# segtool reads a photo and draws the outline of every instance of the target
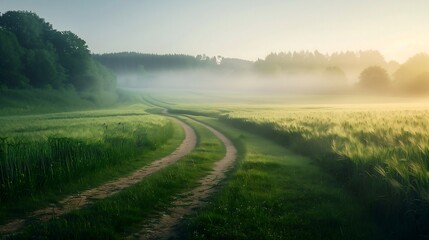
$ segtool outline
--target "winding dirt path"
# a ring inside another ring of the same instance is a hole
[[[58,203],[46,208],[38,210],[32,212],[22,219],[16,219],[6,224],[0,226],[0,234],[9,234],[18,231],[30,221],[28,220],[45,222],[57,217],[68,213],[74,210],[79,209],[96,201],[110,196],[128,187],[137,183],[149,175],[177,161],[195,148],[197,142],[197,138],[195,132],[189,125],[178,119],[171,117],[170,118],[180,124],[185,133],[185,138],[179,147],[174,152],[167,156],[155,161],[150,164],[135,171],[131,175],[113,180],[95,188],[87,190],[78,194],[72,195],[65,198]]]
[[[190,120],[201,125],[208,129],[217,137],[222,141],[226,148],[226,154],[223,159],[216,162],[211,172],[205,177],[198,181],[201,185],[181,195],[185,197],[177,197],[172,204],[174,206],[169,209],[158,218],[152,219],[149,223],[142,226],[142,230],[139,232],[127,237],[127,239],[174,239],[178,237],[177,235],[176,228],[180,222],[184,215],[192,213],[197,208],[202,206],[206,203],[205,201],[212,193],[216,191],[216,187],[220,181],[225,178],[225,173],[233,164],[236,158],[237,151],[231,141],[221,133],[211,127],[197,121]]]

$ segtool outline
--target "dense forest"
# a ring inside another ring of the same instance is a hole
[[[108,92],[113,93],[116,88],[116,80],[114,75],[102,65],[93,59],[87,47],[86,42],[70,31],[59,31],[53,28],[52,25],[34,13],[26,11],[9,11],[0,15],[0,89],[29,89],[33,88],[42,89],[48,89],[67,90],[96,95]]]

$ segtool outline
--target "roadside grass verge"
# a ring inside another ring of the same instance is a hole
[[[193,239],[383,239],[382,233],[364,208],[338,184],[332,176],[321,170],[319,166],[309,159],[295,154],[274,142],[253,134],[231,127],[214,119],[199,117],[195,118],[213,126],[221,131],[239,146],[239,162],[224,188],[214,196],[211,203],[206,207],[202,209],[194,216],[188,216],[184,224],[182,238]]]
[[[225,153],[225,149],[221,141],[214,136],[209,130],[197,124],[190,123],[196,131],[199,140],[196,149],[179,161],[149,176],[142,181],[108,198],[96,202],[92,205],[76,211],[59,218],[46,223],[34,223],[21,233],[10,237],[12,239],[27,239],[31,237],[46,239],[55,239],[61,236],[61,239],[118,239],[138,230],[140,226],[170,207],[170,203],[174,198],[198,185],[198,180],[206,175],[216,161],[221,159]]]

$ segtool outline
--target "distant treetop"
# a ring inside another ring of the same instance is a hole
[[[139,53],[133,52],[121,52],[119,53],[95,54],[94,57],[96,59],[104,65],[113,70],[118,72],[125,71],[129,71],[144,70],[148,71],[167,70],[172,70],[187,69],[205,67],[213,67],[217,65],[217,60],[214,56],[213,58],[203,55],[193,56],[181,54],[168,54],[164,55]]]
[[[255,64],[255,68],[259,71],[268,73],[295,72],[321,70],[334,66],[346,71],[362,71],[364,68],[375,65],[381,66],[387,68],[392,71],[396,68],[398,64],[392,63],[387,63],[382,55],[377,51],[370,50],[355,52],[350,51],[328,54],[322,54],[317,51],[312,52],[308,51],[271,53],[264,59],[259,59]]]

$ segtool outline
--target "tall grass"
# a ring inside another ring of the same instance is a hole
[[[184,234],[180,239],[384,239],[381,233],[360,203],[341,188],[332,176],[323,171],[308,158],[291,152],[272,141],[239,129],[229,126],[214,119],[199,117],[198,119],[203,121],[228,134],[238,148],[238,163],[222,189],[209,201],[207,206],[201,209],[193,216],[185,217]]]
[[[332,173],[367,204],[381,222],[397,238],[416,238],[429,235],[429,125],[427,121],[429,117],[429,111],[424,109],[415,109],[411,110],[390,108],[366,110],[358,109],[349,110],[343,109],[302,109],[288,110],[282,109],[237,111],[223,115],[222,119],[231,124],[254,131],[276,140],[301,153],[317,158],[324,167]]]
[[[168,119],[158,116],[110,111],[105,112],[77,113],[63,115],[44,115],[16,118],[12,121],[6,121],[11,119],[0,119],[0,121],[7,122],[0,130],[0,202],[10,201],[33,194],[41,190],[53,188],[59,189],[66,184],[81,177],[103,168],[123,163],[127,160],[138,156],[146,151],[155,149],[164,143],[172,136],[174,127]]]
[[[121,239],[132,232],[140,230],[141,224],[160,217],[156,214],[164,212],[171,208],[171,203],[184,193],[189,191],[199,185],[198,180],[207,175],[211,170],[213,164],[224,156],[225,149],[221,141],[214,136],[210,131],[200,126],[191,122],[199,138],[196,148],[189,154],[179,161],[152,174],[142,181],[108,198],[98,201],[91,205],[46,223],[33,223],[21,233],[11,236],[10,239],[58,239],[59,235],[63,239]]]

